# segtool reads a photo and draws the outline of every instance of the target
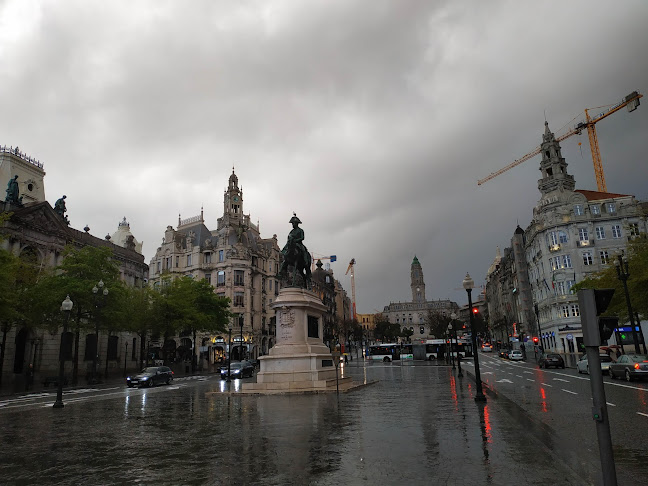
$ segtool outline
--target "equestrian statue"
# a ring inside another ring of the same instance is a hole
[[[287,286],[309,288],[311,279],[311,256],[307,249],[303,243],[304,237],[304,231],[298,225],[302,223],[294,212],[293,216],[289,222],[294,226],[288,236],[287,243],[281,251],[283,259],[280,269],[277,275]],[[292,284],[288,283],[288,270],[292,266]],[[299,272],[299,280],[297,275]]]

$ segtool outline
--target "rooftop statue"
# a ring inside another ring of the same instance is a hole
[[[65,222],[69,225],[69,221],[67,217],[64,213],[67,211],[66,206],[65,200],[67,195],[63,195],[62,197],[58,199],[55,203],[54,210],[57,214],[63,218]]]
[[[289,222],[293,225],[293,229],[289,233],[286,244],[281,251],[283,259],[280,269],[277,275],[282,281],[283,284],[287,286],[308,288],[310,286],[311,274],[310,266],[312,257],[303,243],[304,237],[304,231],[298,225],[302,223],[294,212],[293,216]],[[289,284],[288,273],[289,268],[292,268],[292,280]]]
[[[19,186],[17,180],[19,175],[15,175],[14,178],[9,180],[6,191],[7,195],[6,196],[5,202],[14,204],[22,206],[22,197],[19,197]]]

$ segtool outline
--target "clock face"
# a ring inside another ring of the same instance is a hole
[[[232,199],[236,202],[240,201],[238,200],[240,199],[236,196]]]

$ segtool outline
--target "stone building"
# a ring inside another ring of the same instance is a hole
[[[200,215],[182,220],[179,216],[177,228],[167,227],[162,241],[150,263],[150,284],[155,288],[161,285],[163,278],[183,275],[206,280],[214,287],[217,295],[231,298],[231,312],[236,315],[233,323],[232,344],[232,359],[237,360],[243,355],[253,359],[268,353],[275,341],[275,315],[270,306],[278,294],[280,285],[276,276],[280,263],[280,251],[276,235],[266,239],[261,238],[258,222],[256,226],[243,211],[243,191],[233,170],[229,179],[223,202],[223,215],[217,221],[217,229],[211,230],[205,225],[202,209]],[[228,347],[228,335],[199,335],[201,359],[203,363],[214,363],[226,355]],[[183,336],[179,344],[191,349],[193,345],[191,337]]]
[[[15,149],[9,150],[0,146],[1,184],[7,184],[8,180],[18,175],[21,204],[3,203],[0,208],[11,215],[0,229],[0,247],[39,267],[55,267],[62,263],[64,249],[68,245],[78,248],[89,246],[96,247],[110,247],[114,253],[114,259],[118,262],[121,277],[128,285],[143,286],[148,276],[148,267],[144,262],[144,257],[132,247],[122,247],[107,240],[92,236],[86,226],[85,232],[70,228],[65,217],[55,211],[45,199],[43,164]],[[24,374],[29,365],[33,367],[35,381],[44,376],[58,375],[58,360],[61,336],[37,327],[11,326],[6,336],[5,359],[3,365],[3,383],[21,383],[24,379]],[[117,349],[104,366],[111,370],[123,370],[125,343],[134,343],[135,336],[128,333],[119,333],[110,337],[111,348]],[[126,364],[128,369],[137,368],[139,346],[133,345]],[[99,334],[99,356],[104,357],[109,346],[109,337]],[[79,357],[86,356],[85,348],[89,332],[79,338]],[[92,364],[87,360],[79,366],[82,372]]]
[[[567,172],[567,164],[561,153],[559,144],[545,121],[545,130],[541,146],[542,159],[540,164],[541,178],[538,182],[541,197],[533,212],[533,219],[524,232],[516,230],[512,244],[511,263],[500,263],[501,269],[491,273],[488,279],[489,308],[491,315],[504,316],[506,310],[509,321],[527,323],[526,332],[539,338],[545,350],[570,353],[580,351],[582,343],[582,333],[577,295],[571,293],[572,285],[613,263],[613,259],[625,250],[628,241],[646,232],[646,221],[640,202],[632,195],[575,189],[574,177]],[[494,289],[495,284],[508,288],[507,302],[514,302],[510,309],[502,304],[505,291]]]
[[[417,257],[415,255],[411,265],[410,274],[412,301],[408,302],[392,302],[387,306],[384,307],[382,314],[389,322],[399,324],[401,328],[406,328],[414,332],[411,338],[414,342],[434,338],[427,320],[428,312],[435,312],[443,315],[450,316],[453,312],[457,313],[459,309],[458,304],[447,299],[431,301],[426,300],[424,279],[422,267]]]

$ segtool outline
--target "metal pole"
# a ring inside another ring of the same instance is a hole
[[[229,338],[228,359],[228,365],[227,382],[231,382],[230,373],[231,375],[231,361],[232,341],[232,328],[230,324],[229,331]]]
[[[239,316],[240,334],[240,340],[239,345],[240,345],[239,349],[240,351],[239,356],[239,360],[243,362],[243,320],[241,316]]]
[[[452,334],[450,330],[448,330],[449,343],[450,349],[450,353],[452,368],[454,370],[456,369],[454,357],[453,345],[452,340]]]
[[[476,335],[476,331],[474,323],[474,319],[472,309],[472,301],[471,296],[472,288],[467,288],[469,313],[469,316],[471,328],[471,338],[473,349],[475,372],[477,392],[474,400],[480,402],[485,402],[486,398],[483,393],[480,373]]]
[[[69,298],[69,296],[67,296],[61,309],[66,313],[66,318],[64,322],[63,332],[61,336],[61,342],[59,356],[59,375],[58,380],[57,395],[55,403],[53,404],[53,408],[63,408],[64,404],[62,400],[62,393],[64,377],[64,338],[67,332],[68,325],[72,303]]]
[[[123,376],[126,377],[127,373],[126,367],[127,365],[127,358],[128,342],[126,342],[125,345],[125,350],[124,365],[124,369]]]
[[[461,361],[461,357],[458,351],[457,354],[457,359],[458,373],[458,377],[463,377],[463,375],[460,362]],[[457,332],[455,328],[455,340],[457,343],[457,349],[458,347],[458,341]]]

